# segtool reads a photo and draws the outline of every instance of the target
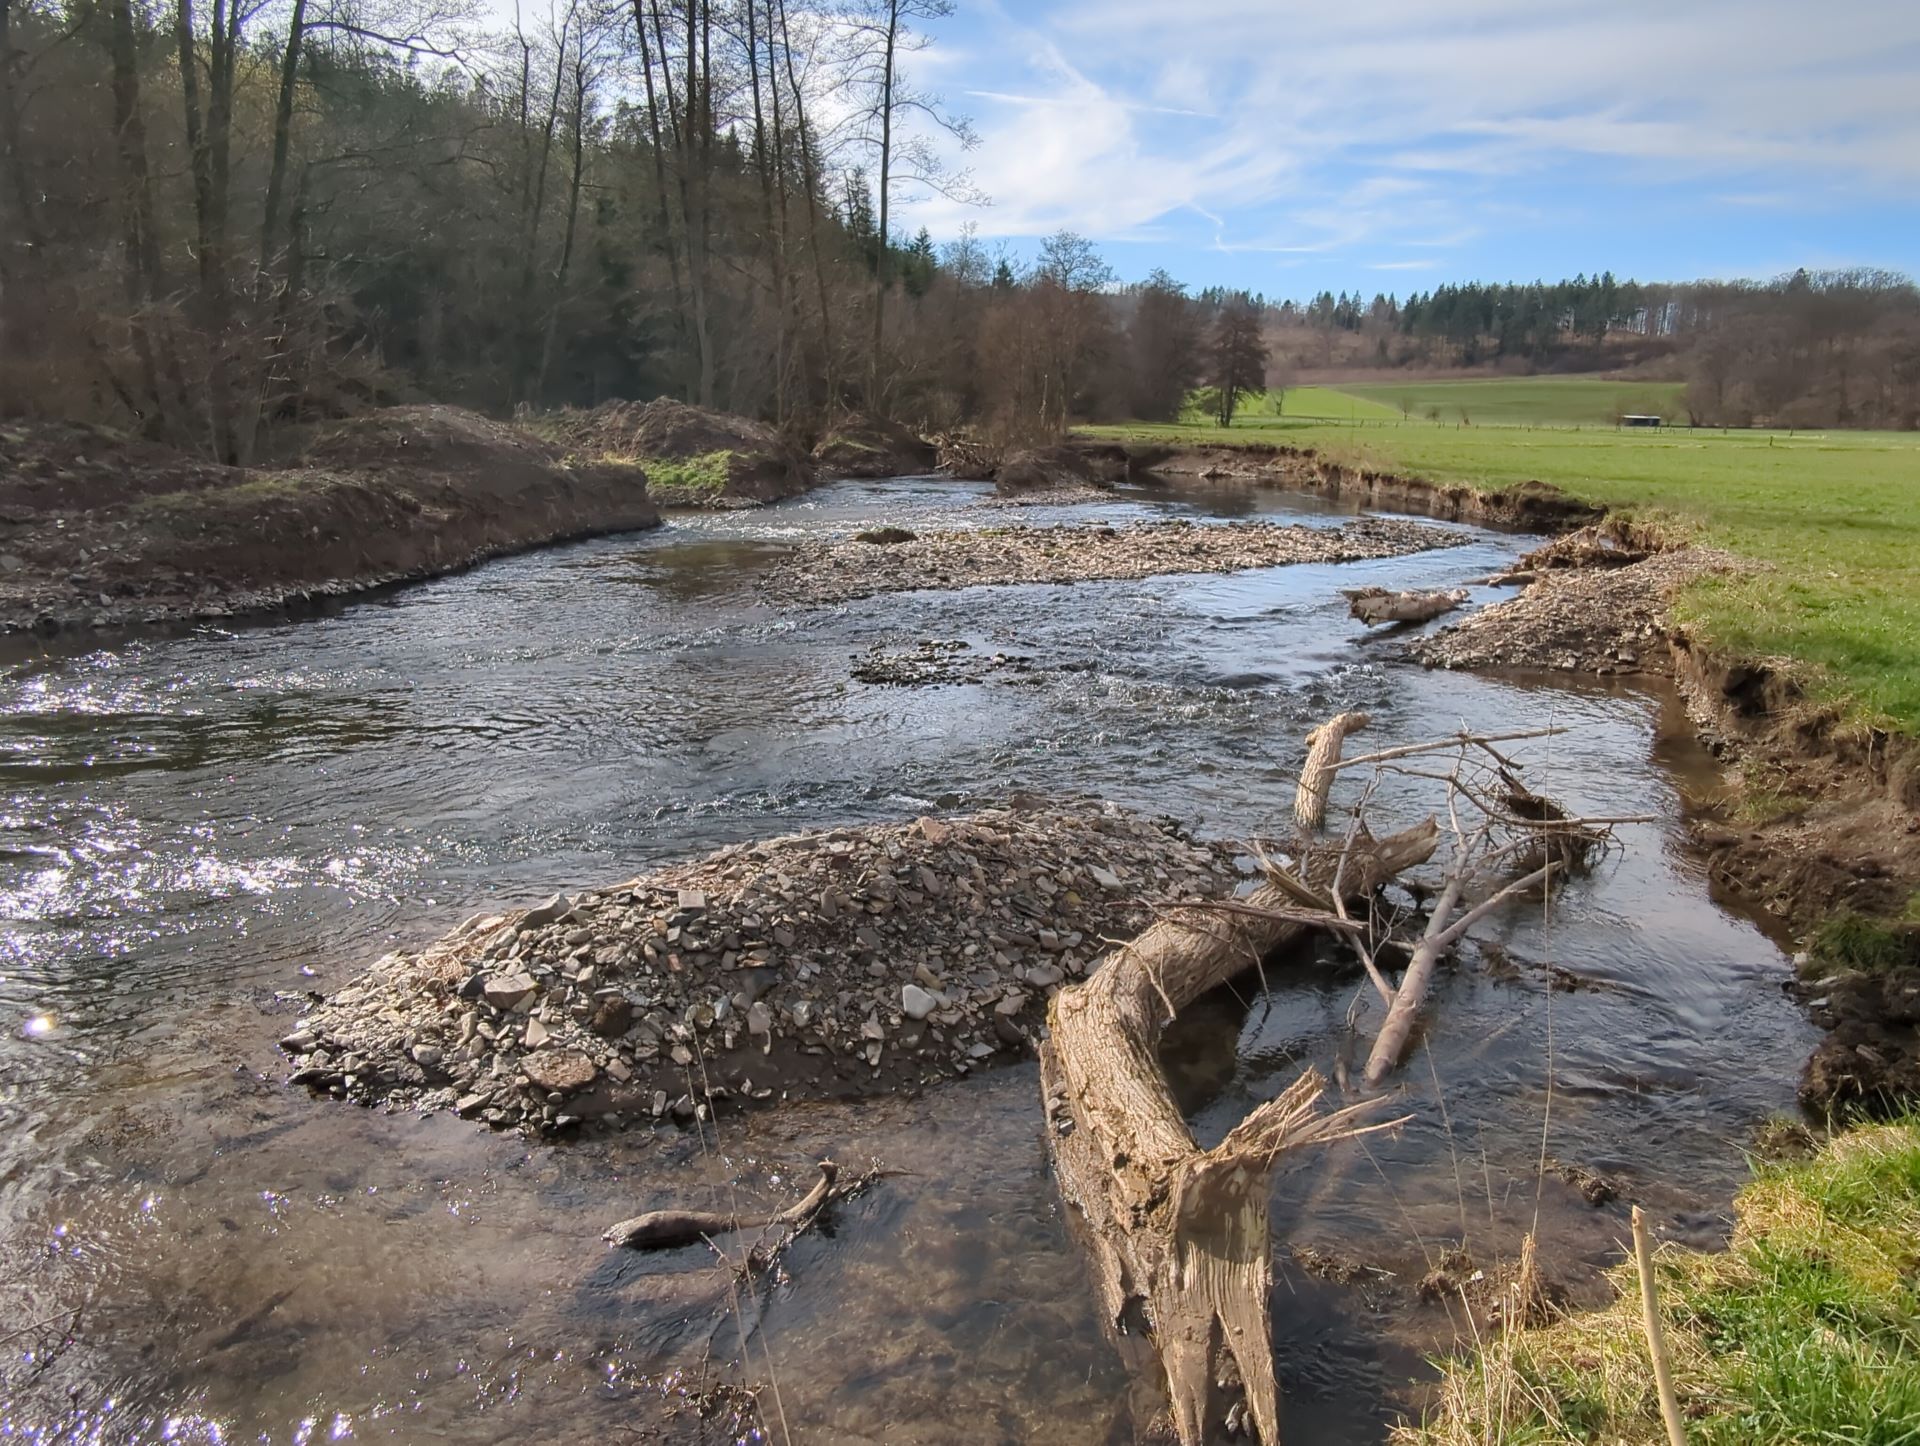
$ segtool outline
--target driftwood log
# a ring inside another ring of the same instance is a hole
[[[652,1211],[617,1223],[603,1233],[608,1245],[643,1250],[669,1249],[693,1244],[736,1231],[805,1226],[830,1201],[836,1197],[838,1168],[832,1160],[822,1160],[818,1166],[822,1177],[804,1197],[788,1209],[767,1215],[743,1216],[725,1212],[671,1209]]]
[[[1444,591],[1391,591],[1379,588],[1344,590],[1350,606],[1350,615],[1369,626],[1390,623],[1418,623],[1428,621],[1455,609],[1468,601],[1469,594],[1463,589]]]
[[[1280,1097],[1258,1108],[1211,1151],[1198,1148],[1155,1057],[1162,1030],[1182,1008],[1309,929],[1297,920],[1298,888],[1269,883],[1250,896],[1245,910],[1182,910],[1148,928],[1083,982],[1057,994],[1050,1009],[1050,1037],[1041,1047],[1042,1087],[1057,1175],[1088,1250],[1103,1324],[1138,1381],[1161,1383],[1179,1441],[1195,1446],[1237,1410],[1267,1446],[1280,1440],[1267,1303],[1270,1275],[1269,1176],[1282,1154],[1359,1132],[1353,1117],[1376,1101],[1322,1115],[1316,1106],[1324,1084],[1311,1069]],[[1342,891],[1358,897],[1432,856],[1438,827],[1431,821],[1380,841],[1359,831],[1344,854],[1324,850],[1308,862],[1307,878],[1323,890],[1338,876]],[[1295,913],[1296,919],[1261,917],[1260,908]]]
[[[1294,808],[1296,820],[1304,828],[1317,830],[1324,825],[1327,800],[1341,754],[1345,737],[1371,723],[1370,715],[1363,712],[1350,711],[1339,714],[1307,735],[1309,751],[1297,785]]]

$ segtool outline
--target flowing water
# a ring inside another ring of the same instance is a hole
[[[1008,521],[967,483],[841,483],[799,502],[516,557],[300,623],[155,637],[8,661],[0,702],[0,1437],[33,1441],[723,1441],[754,1434],[712,1382],[757,1386],[772,1441],[1093,1442],[1133,1439],[1126,1380],[1100,1336],[1047,1169],[1030,1064],[905,1100],[795,1108],[721,1121],[717,1139],[641,1132],[570,1146],[537,1145],[448,1118],[375,1113],[288,1092],[273,1041],[304,1003],[389,947],[422,943],[477,908],[617,878],[727,842],[827,823],[898,819],[1015,789],[1096,794],[1230,836],[1282,831],[1306,727],[1343,707],[1371,711],[1370,747],[1471,727],[1571,729],[1518,748],[1532,783],[1586,813],[1658,813],[1544,915],[1536,903],[1483,928],[1512,958],[1472,949],[1436,986],[1429,1046],[1407,1068],[1407,1127],[1282,1169],[1273,1214],[1280,1238],[1367,1262],[1374,1285],[1333,1286],[1283,1262],[1273,1295],[1277,1350],[1294,1440],[1376,1442],[1452,1331],[1445,1303],[1413,1306],[1407,1284],[1463,1238],[1481,1261],[1509,1258],[1532,1227],[1547,1267],[1589,1298],[1624,1229],[1619,1208],[1590,1209],[1541,1157],[1607,1170],[1681,1239],[1715,1239],[1755,1121],[1786,1105],[1811,1033],[1779,989],[1788,967],[1760,928],[1714,905],[1678,822],[1686,794],[1712,782],[1672,698],[1656,688],[1562,687],[1420,672],[1346,620],[1338,586],[1445,584],[1493,570],[1520,546],[1497,534],[1410,559],[1207,577],[893,595],[831,609],[781,611],[758,595],[756,577],[790,540],[872,525]],[[1181,1022],[1167,1048],[1171,1075],[1208,1141],[1310,1064],[1332,1065],[1361,981],[1332,955],[1295,961]],[[787,1198],[823,1153],[900,1169],[796,1245],[771,1290],[739,1292],[703,1251],[611,1256],[596,1241],[606,1223],[657,1203]],[[910,691],[850,682],[853,654],[951,637],[1034,658],[1033,674]],[[1338,516],[1310,498],[1243,490],[1222,496],[1139,494],[1070,516]]]

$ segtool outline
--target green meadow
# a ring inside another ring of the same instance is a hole
[[[1643,395],[1651,384],[1557,379],[1499,379],[1486,381],[1300,388],[1258,401],[1226,431],[1202,420],[1089,429],[1095,433],[1191,444],[1273,443],[1310,448],[1345,462],[1494,491],[1534,479],[1761,563],[1744,577],[1704,582],[1681,597],[1678,612],[1712,641],[1732,651],[1790,661],[1816,692],[1845,704],[1867,719],[1920,735],[1920,433],[1720,431],[1688,428],[1620,429],[1591,421],[1604,396]],[[1445,388],[1473,421],[1408,420],[1381,398],[1407,390],[1430,396]]]

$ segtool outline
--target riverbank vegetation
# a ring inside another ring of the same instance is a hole
[[[1698,1446],[1768,1446],[1810,1442],[1893,1443],[1920,1438],[1920,1186],[1920,1125],[1910,1120],[1854,1130],[1828,1141],[1810,1161],[1765,1165],[1736,1202],[1737,1225],[1731,1249],[1721,1254],[1667,1249],[1657,1260],[1657,1291],[1687,1438]],[[1438,1407],[1421,1426],[1396,1433],[1397,1446],[1509,1446],[1553,1442],[1652,1442],[1665,1439],[1633,1265],[1613,1272],[1620,1298],[1606,1310],[1573,1316],[1543,1329],[1511,1331],[1488,1340],[1447,1370]]]
[[[1846,699],[1862,716],[1920,734],[1920,585],[1912,561],[1920,552],[1920,437],[1912,433],[1835,431],[1809,433],[1461,424],[1439,425],[1364,412],[1375,398],[1359,394],[1355,408],[1339,420],[1295,413],[1295,407],[1334,412],[1344,391],[1318,388],[1302,398],[1290,392],[1280,415],[1247,406],[1231,430],[1191,422],[1092,430],[1183,445],[1255,443],[1305,448],[1353,465],[1499,492],[1533,479],[1551,484],[1582,500],[1635,515],[1765,565],[1742,575],[1704,580],[1683,594],[1679,612],[1712,642],[1740,655],[1792,659],[1827,696]],[[1472,385],[1484,396],[1509,386],[1526,388],[1531,408],[1553,383],[1492,381]],[[1584,406],[1577,393],[1564,393],[1570,406]]]

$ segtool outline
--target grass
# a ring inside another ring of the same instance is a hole
[[[1398,383],[1345,384],[1337,389],[1342,393],[1385,408],[1392,416],[1448,423],[1566,426],[1571,425],[1603,425],[1611,428],[1622,414],[1649,414],[1684,422],[1686,413],[1680,399],[1685,386],[1679,382],[1623,381],[1579,377],[1522,377]]]
[[[1657,1263],[1660,1295],[1682,1413],[1693,1446],[1907,1446],[1920,1441],[1920,1147],[1920,1124],[1908,1121],[1862,1128],[1834,1138],[1806,1162],[1765,1166],[1735,1204],[1739,1225],[1726,1254],[1664,1250]],[[1664,1442],[1633,1267],[1627,1263],[1612,1274],[1620,1298],[1609,1308],[1489,1340],[1446,1369],[1440,1404],[1421,1425],[1396,1431],[1395,1446],[1533,1446],[1537,1443]]]
[[[1920,926],[1914,921],[1920,917],[1920,893],[1908,901],[1905,921],[1889,921],[1862,915],[1843,909],[1825,919],[1812,938],[1809,951],[1819,963],[1870,972],[1920,965]]]
[[[1530,425],[1447,425],[1355,414],[1343,422],[1293,413],[1290,392],[1287,414],[1249,414],[1227,430],[1196,423],[1134,424],[1091,431],[1184,444],[1266,442],[1309,448],[1350,463],[1494,491],[1537,478],[1579,497],[1662,525],[1767,565],[1745,576],[1700,584],[1681,598],[1678,613],[1711,641],[1735,653],[1790,661],[1813,689],[1878,724],[1920,735],[1920,434],[1855,432],[1798,433]],[[1581,383],[1517,379],[1429,386],[1524,389],[1536,399]],[[1315,389],[1304,389],[1303,404],[1320,408]]]
[[[650,491],[671,490],[681,492],[721,493],[727,485],[733,453],[729,450],[723,449],[682,458],[628,457],[610,455],[595,460],[620,465],[637,465],[645,470]]]

